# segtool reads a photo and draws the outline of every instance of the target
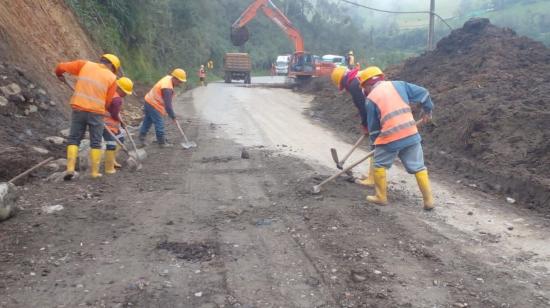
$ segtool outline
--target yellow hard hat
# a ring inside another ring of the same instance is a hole
[[[358,78],[361,85],[363,85],[365,82],[374,77],[384,75],[383,71],[378,67],[374,66],[370,66],[363,70],[358,73]]]
[[[124,92],[129,95],[132,95],[133,91],[133,81],[126,77],[120,77],[116,82],[119,88]]]
[[[115,70],[117,73],[121,66],[121,62],[119,58],[116,56],[112,54],[105,54],[101,57],[107,60],[114,66]]]
[[[348,70],[346,67],[342,66],[338,66],[332,71],[331,75],[331,79],[333,83],[336,87],[341,88],[341,81],[343,77],[344,77]]]
[[[187,80],[187,76],[186,72],[183,69],[177,68],[172,71],[171,76],[175,77],[176,78],[182,82],[186,82]]]

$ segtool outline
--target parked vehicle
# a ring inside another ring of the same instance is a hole
[[[278,55],[275,65],[275,71],[276,75],[288,75],[288,70],[291,56],[289,55],[280,55],[279,57]]]
[[[251,83],[251,71],[252,67],[251,60],[249,54],[245,53],[226,53],[224,57],[224,68],[225,74],[224,79],[225,83],[230,83],[234,80],[244,80],[244,83],[249,84]]]
[[[334,55],[329,55],[331,54],[322,56],[321,60],[324,62],[330,63],[334,63],[337,66],[346,66],[346,60],[344,56]]]

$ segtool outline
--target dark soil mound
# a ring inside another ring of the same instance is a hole
[[[540,43],[525,37],[519,37],[512,30],[500,28],[490,24],[489,19],[473,19],[438,43],[436,49],[419,57],[408,60],[403,66],[390,72],[391,79],[407,81],[421,85],[429,89],[436,105],[434,113],[436,128],[424,129],[422,133],[428,160],[439,168],[449,169],[462,173],[471,179],[482,179],[487,183],[484,188],[495,190],[532,205],[547,206],[550,198],[550,50]],[[333,94],[324,93],[317,100],[318,104],[314,110],[322,110],[317,115],[348,131],[359,121],[344,125],[355,112],[347,96],[345,102],[335,103]]]

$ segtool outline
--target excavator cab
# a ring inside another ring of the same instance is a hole
[[[310,77],[315,74],[316,69],[315,62],[315,58],[312,54],[305,52],[295,52],[291,58],[290,65],[289,77],[294,78],[305,78]]]

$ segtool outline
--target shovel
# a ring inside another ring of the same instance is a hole
[[[126,134],[131,142],[134,149],[129,155],[133,156],[139,161],[143,161],[147,156],[145,149],[138,149],[132,136],[125,123],[123,123]]]
[[[332,157],[338,169],[342,170],[344,164],[354,151],[356,150],[366,137],[367,136],[363,134],[356,142],[354,145],[341,161],[339,160],[337,151],[334,147],[330,149]],[[346,173],[351,176],[351,170]]]
[[[139,160],[140,159],[136,156],[137,154],[138,153],[133,153],[129,151],[125,145],[108,129],[105,130],[114,138],[114,139],[121,148],[126,152],[128,156],[127,163],[129,167],[132,172],[142,169],[142,165]]]
[[[197,147],[197,145],[195,142],[191,141],[189,141],[181,126],[177,120],[174,120],[175,123],[178,128],[184,139],[184,142],[180,145],[185,149],[189,149],[195,147]]]
[[[370,157],[374,155],[374,151],[371,151],[363,158],[352,164],[341,171],[337,173],[320,183],[320,184],[313,186],[313,193],[316,194],[320,193],[322,186],[323,186],[328,183],[335,179],[341,175],[348,172],[348,171],[352,169],[366,160]]]

